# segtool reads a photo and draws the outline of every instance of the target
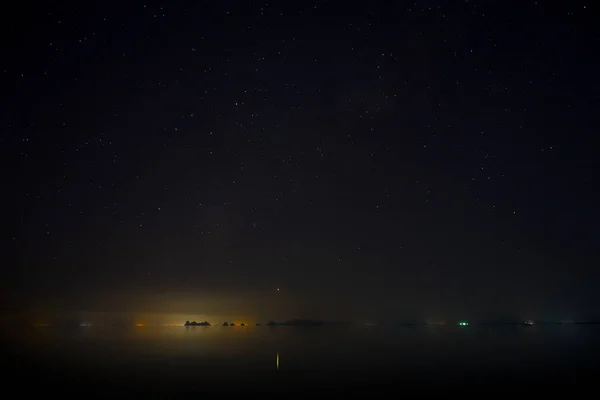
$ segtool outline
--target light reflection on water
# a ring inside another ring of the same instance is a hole
[[[585,357],[591,347],[598,348],[599,326],[571,326],[549,327],[471,327],[464,329],[453,327],[406,327],[398,328],[330,327],[151,327],[78,327],[70,329],[48,327],[18,329],[20,352],[33,355],[39,359],[84,368],[150,371],[176,375],[203,369],[215,371],[358,371],[373,368],[409,368],[413,370],[425,370],[457,371],[462,368],[475,369],[492,365],[524,370],[540,363],[565,363]]]

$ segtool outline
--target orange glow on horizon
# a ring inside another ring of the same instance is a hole
[[[142,323],[136,323],[135,326],[138,327],[143,327],[146,325]]]

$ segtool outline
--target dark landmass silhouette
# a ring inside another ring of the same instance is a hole
[[[324,321],[323,320],[322,325],[333,326],[350,326],[357,325],[356,323],[347,321]],[[363,325],[365,324],[361,324],[359,325]]]
[[[423,325],[424,323],[425,322],[421,319],[416,317],[410,316],[406,316],[408,317],[403,317],[397,318],[394,320],[390,321],[390,324],[395,325],[405,326],[414,325]]]
[[[207,321],[199,322],[199,323],[195,321],[189,322],[191,321],[186,321],[184,325],[185,326],[213,326]]]

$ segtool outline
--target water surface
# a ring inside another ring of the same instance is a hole
[[[479,384],[493,380],[516,381],[557,380],[564,382],[580,379],[596,364],[600,340],[600,325],[550,325],[529,327],[517,326],[484,326],[454,327],[444,326],[362,327],[135,327],[13,328],[3,342],[15,363],[15,369],[31,376],[37,374],[57,384],[73,385],[94,382],[142,387],[152,391],[163,390],[217,388],[224,390],[279,390],[282,386],[296,390],[316,385],[345,388],[379,382]]]

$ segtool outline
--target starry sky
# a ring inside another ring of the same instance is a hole
[[[45,2],[17,5],[0,17],[10,35],[4,37],[1,155],[4,173],[6,266],[0,284],[5,309],[49,308],[57,310],[163,312],[356,319],[501,314],[563,317],[597,310],[598,255],[597,250],[600,196],[593,179],[597,170],[595,138],[599,66],[594,54],[599,35],[592,23],[595,5],[575,2],[559,5],[541,1],[431,1],[381,2],[117,2]]]

